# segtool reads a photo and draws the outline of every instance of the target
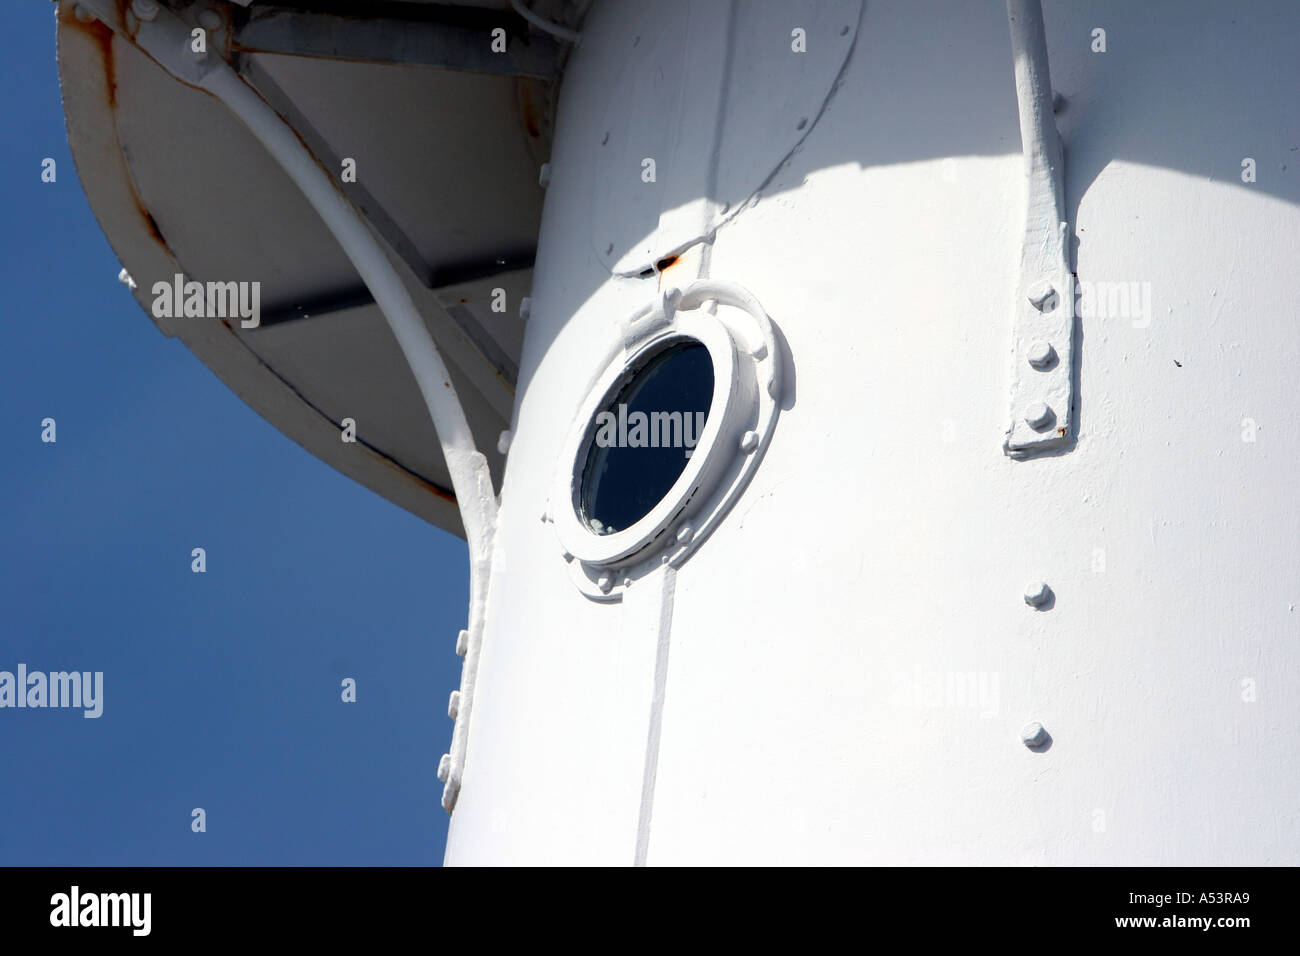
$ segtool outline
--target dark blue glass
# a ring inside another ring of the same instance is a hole
[[[670,490],[687,465],[706,422],[714,388],[713,364],[707,348],[696,340],[679,340],[645,362],[619,391],[612,403],[597,416],[591,427],[591,441],[581,480],[579,502],[581,519],[595,534],[608,534],[628,528],[649,513]]]

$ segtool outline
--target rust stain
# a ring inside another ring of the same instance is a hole
[[[117,88],[115,61],[112,48],[113,32],[107,25],[96,19],[85,23],[76,17],[73,5],[58,8],[56,15],[62,29],[79,32],[91,40],[100,51],[101,67],[104,78],[105,104],[116,128]],[[369,456],[405,480],[438,498],[457,505],[455,494],[422,478],[375,449],[361,444]],[[151,212],[147,208],[129,174],[123,178],[148,233],[174,262],[175,258]],[[530,135],[540,136],[535,110],[528,109],[524,116]],[[329,176],[330,172],[308,147],[308,153]],[[223,326],[233,334],[233,328],[228,320],[221,319]],[[118,0],[118,11],[120,20],[125,0]],[[290,128],[303,145],[308,146],[298,133]],[[273,377],[280,377],[262,362]],[[445,387],[450,388],[450,382],[444,382]]]
[[[680,261],[679,255],[674,254],[662,258],[655,262],[654,266],[643,271],[640,275],[643,277],[647,277],[658,273],[657,288],[662,289],[662,277],[665,271],[669,269]]]
[[[451,492],[430,482],[404,467],[381,452],[366,445],[359,443],[372,459],[377,461],[399,477],[427,492],[454,505],[458,504],[456,496]]]
[[[117,85],[114,54],[112,45],[113,33],[108,25],[97,19],[85,22],[77,18],[72,7],[59,9],[58,16],[61,28],[81,33],[92,41],[99,49],[104,82],[106,106],[116,129]],[[175,257],[153,216],[138,193],[134,180],[129,174],[123,178],[145,229],[168,257],[175,261]],[[122,2],[118,2],[120,16],[122,12]]]
[[[158,243],[166,248],[167,244],[153,216],[144,206],[137,194],[135,198],[137,206],[142,214],[146,225],[151,235]]]
[[[104,23],[96,19],[85,23],[75,16],[73,4],[58,10],[57,16],[61,26],[65,29],[82,33],[99,47],[105,78],[107,105],[111,112],[116,110],[116,90],[115,65],[112,50],[112,30]]]
[[[546,97],[544,87],[537,81],[521,78],[516,85],[516,95],[521,119],[528,136],[533,139],[541,139],[543,131]]]
[[[325,175],[331,180],[335,180],[335,174],[315,152],[306,140],[291,123],[285,121],[282,125],[292,133],[299,142],[308,156]]]
[[[535,107],[531,100],[526,98],[522,106],[522,110],[525,128],[529,136],[535,138],[540,137],[541,133],[540,123],[536,113]]]
[[[146,230],[149,234],[170,259],[175,261],[175,257],[152,214],[145,205],[135,186],[134,181],[128,176],[127,183],[130,194]]]

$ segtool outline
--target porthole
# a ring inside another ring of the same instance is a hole
[[[666,496],[683,473],[704,431],[714,393],[713,364],[707,346],[695,339],[675,339],[632,372],[627,380],[591,423],[586,460],[581,474],[578,502],[581,520],[597,535],[608,535],[633,526]]]
[[[778,414],[779,356],[771,322],[752,295],[736,284],[699,279],[683,290],[671,289],[624,321],[605,367],[581,404],[558,464],[560,469],[545,517],[553,523],[575,582],[584,593],[596,600],[616,600],[643,575],[666,563],[678,567],[703,543],[742,492],[767,447]]]

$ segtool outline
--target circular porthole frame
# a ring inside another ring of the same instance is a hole
[[[766,450],[778,418],[781,387],[780,355],[772,322],[755,297],[736,283],[702,278],[681,289],[668,289],[651,304],[638,309],[621,327],[625,333],[588,391],[562,449],[548,513],[576,587],[594,601],[616,601],[641,577],[663,564],[679,567],[697,550],[741,495]],[[685,468],[665,495],[647,514],[625,529],[606,534],[595,533],[581,518],[580,494],[598,414],[606,410],[654,356],[680,342],[698,342],[708,348],[714,371],[713,394],[704,428]]]

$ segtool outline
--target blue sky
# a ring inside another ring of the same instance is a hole
[[[0,708],[0,865],[438,864],[442,860],[448,819],[439,805],[438,759],[450,743],[447,696],[460,680],[455,635],[465,623],[468,579],[464,542],[419,520],[322,464],[256,415],[178,342],[164,338],[117,280],[119,266],[80,189],[68,149],[58,88],[51,3],[6,3],[0,16],[5,85],[0,166],[5,341],[0,353],[0,669],[103,671],[103,716],[85,720],[80,710]],[[191,548],[206,548],[207,573],[191,573]],[[340,681],[357,680],[357,703],[342,703]],[[207,833],[191,833],[191,810],[206,810]],[[41,420],[57,421],[57,443],[41,442]],[[45,156],[57,160],[57,182],[40,181]]]

